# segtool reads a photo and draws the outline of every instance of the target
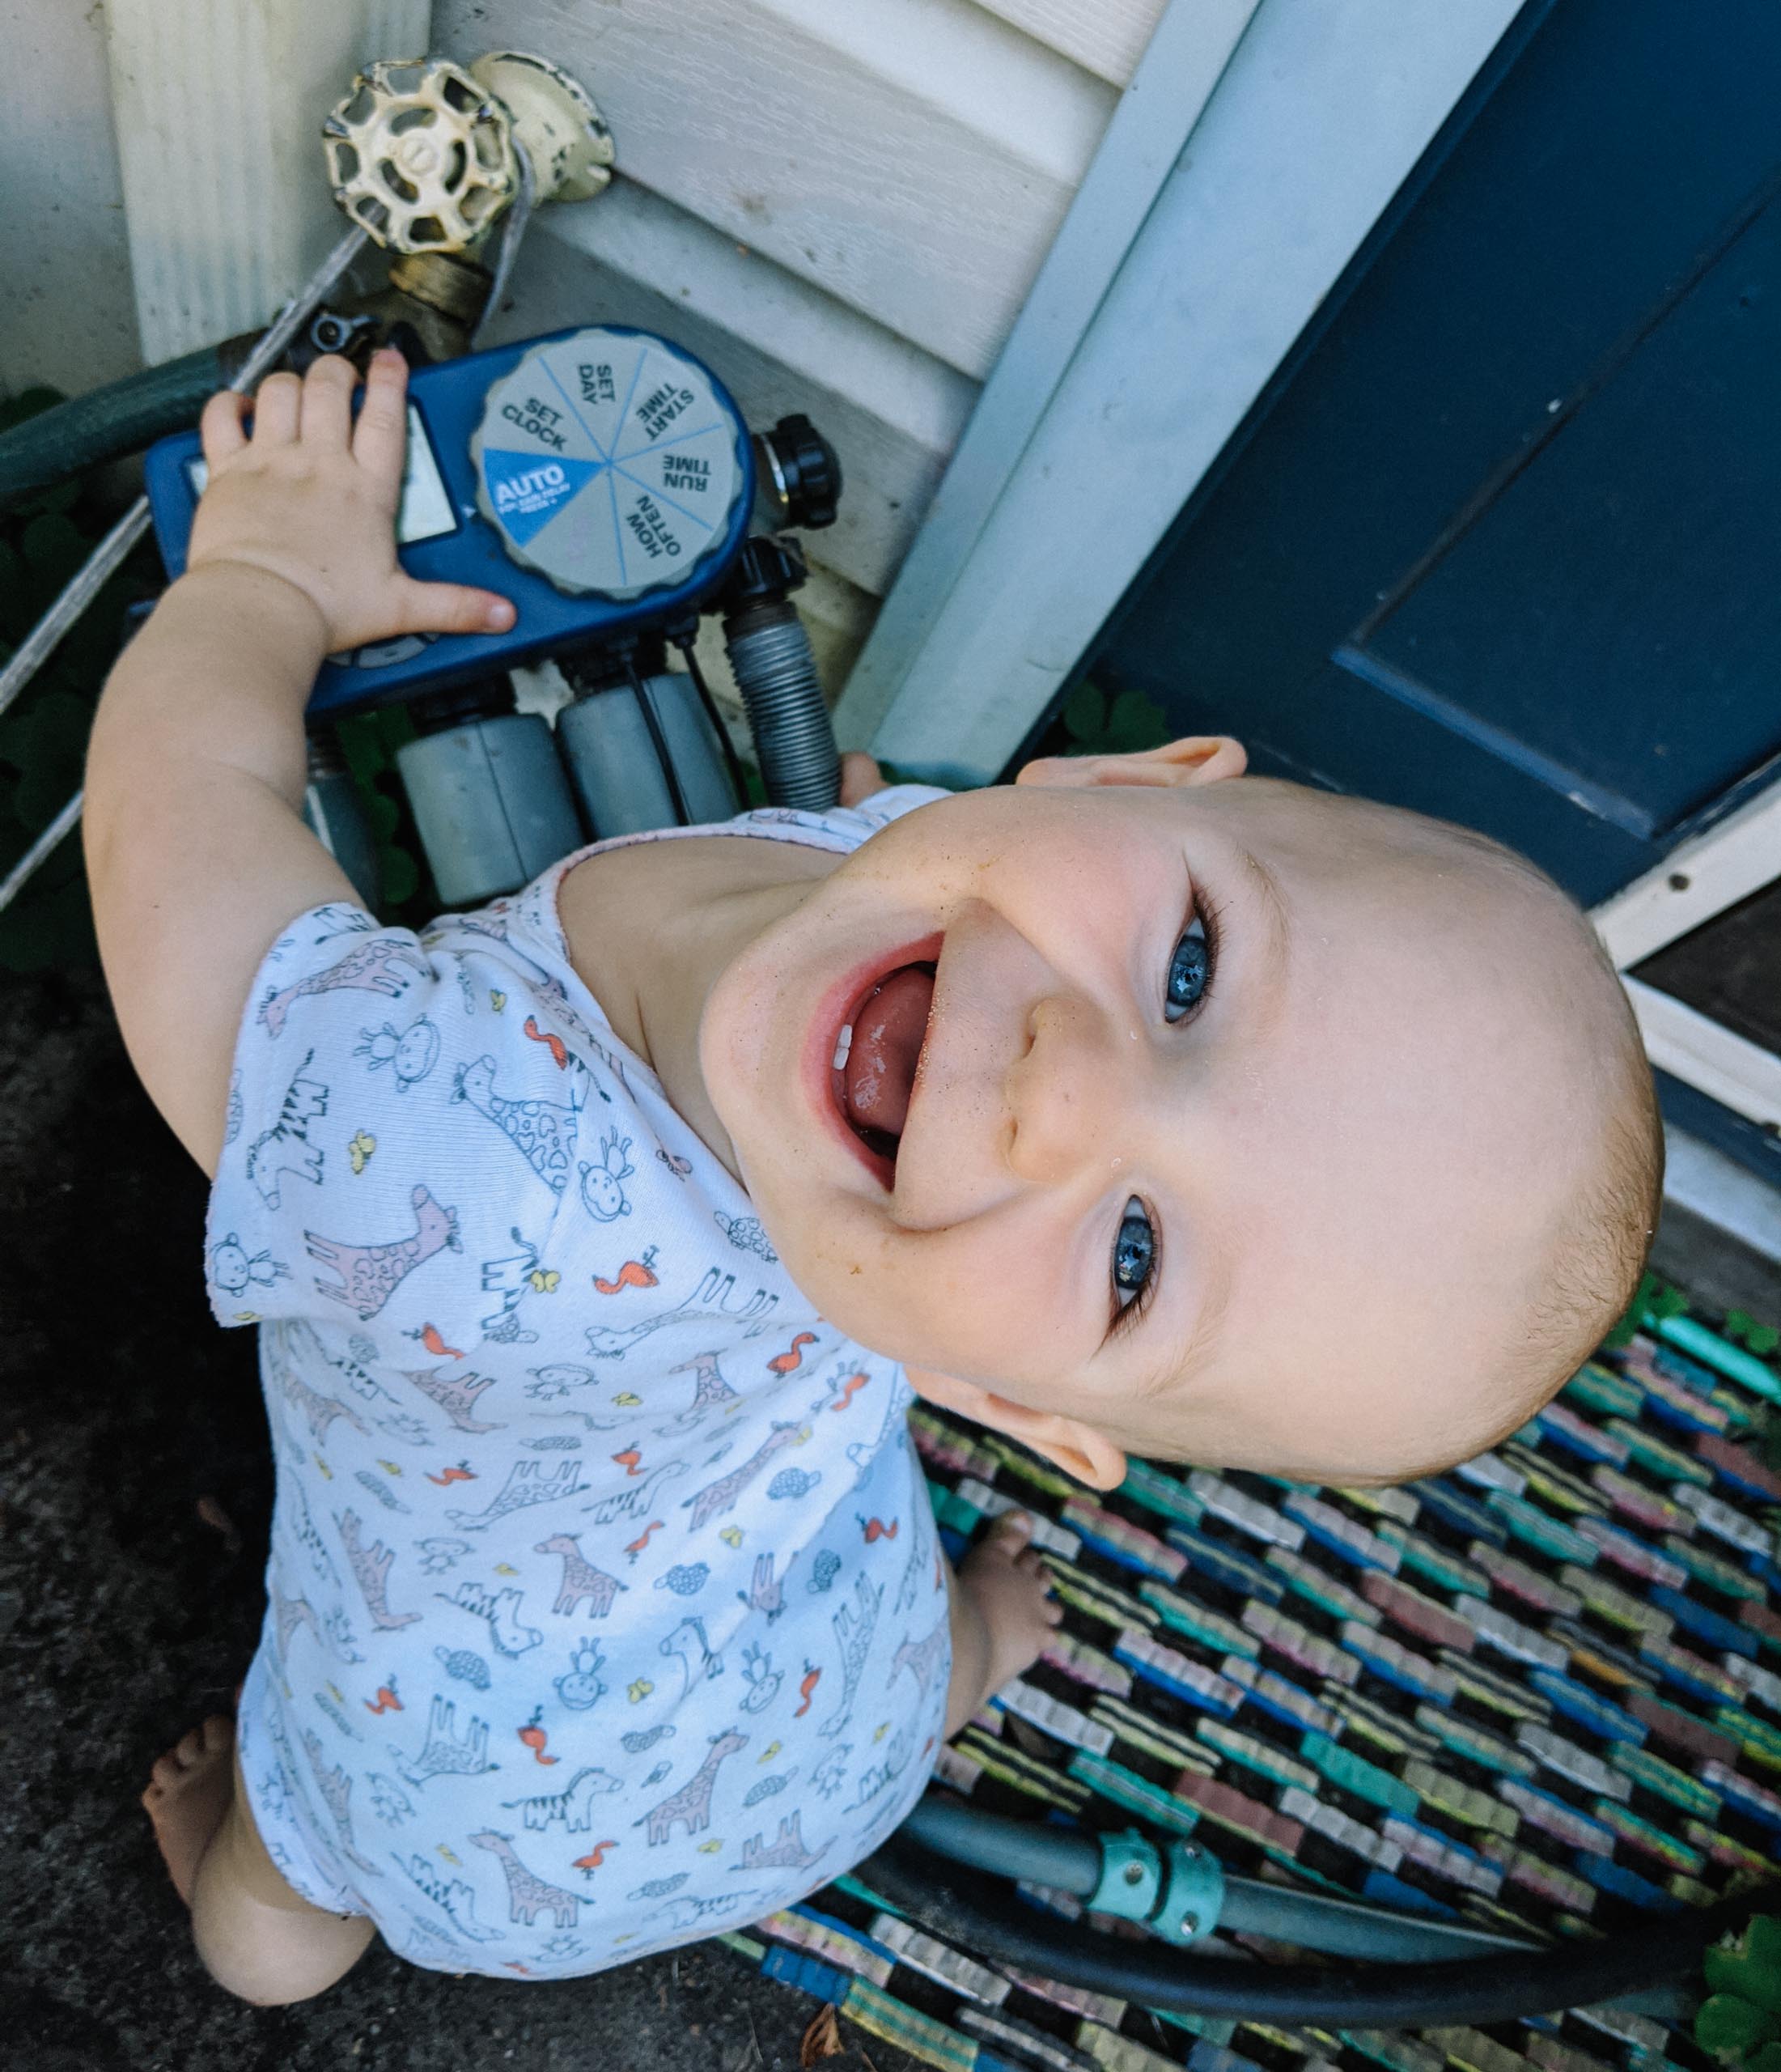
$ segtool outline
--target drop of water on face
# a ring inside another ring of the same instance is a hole
[[[850,1049],[853,1034],[852,1025],[843,1025],[837,1038],[836,1049],[832,1060],[832,1068],[838,1072],[845,1067]]]

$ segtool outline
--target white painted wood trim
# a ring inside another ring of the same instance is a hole
[[[1028,295],[837,711],[837,725],[850,745],[865,742],[924,654],[936,609],[965,574],[986,526],[1187,138],[1256,10],[1258,0],[1175,0],[1161,17],[1143,61]]]
[[[935,572],[918,546],[880,620],[921,629],[914,650],[887,664],[870,642],[840,710],[847,745],[864,742],[902,767],[960,782],[987,780],[1003,767],[1118,601],[1516,15],[1516,0],[1262,0],[1192,132],[1048,397],[987,521],[961,566]],[[1206,0],[1171,0],[1133,84],[1138,93],[1177,19],[1206,12]],[[1098,159],[1076,206],[1090,207],[1105,185]],[[952,490],[943,482],[929,524],[943,523]],[[1103,149],[1117,159],[1122,128],[1116,121]]]
[[[321,260],[341,227],[327,183],[318,128],[328,108],[348,91],[358,67],[375,56],[418,54],[427,48],[431,0],[106,0],[112,100],[143,358],[155,363],[262,325]]]
[[[1634,1008],[1651,1063],[1763,1127],[1781,1128],[1781,1057],[1743,1038],[1677,1000],[1635,979],[1622,979]]]
[[[1593,910],[1591,918],[1617,969],[1626,970],[1781,876],[1781,779],[1720,822],[1671,852],[1659,864]]]
[[[1694,1136],[1666,1124],[1664,1197],[1672,1202],[1766,1258],[1781,1264],[1781,1192]]]

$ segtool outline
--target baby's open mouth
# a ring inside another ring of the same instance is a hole
[[[842,1117],[871,1151],[894,1166],[927,1034],[935,988],[935,964],[923,961],[898,966],[873,983],[857,1001],[839,1033],[831,1064],[831,1090]]]

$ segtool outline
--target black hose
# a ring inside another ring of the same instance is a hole
[[[668,792],[677,826],[684,827],[692,824],[692,816],[689,809],[675,762],[668,749],[650,690],[638,671],[634,656],[627,653],[624,660],[628,681],[646,726]]]
[[[227,385],[229,376],[221,348],[212,346],[148,368],[40,412],[0,435],[0,507],[105,461],[142,449],[167,433],[190,428],[210,394]]]
[[[783,597],[751,606],[725,621],[725,638],[731,669],[748,718],[767,797],[774,805],[820,812],[834,806],[839,793],[839,759],[830,719],[807,633],[795,606]]]
[[[728,729],[718,707],[698,660],[693,636],[690,635],[674,639],[721,749],[739,809],[745,804],[748,796],[744,772]]]
[[[1010,1904],[1007,1887],[935,1858],[897,1835],[855,1869],[859,1878],[919,1925],[961,1951],[1159,2010],[1230,2019],[1374,2027],[1481,2024],[1592,2005],[1689,1976],[1707,1946],[1750,1916],[1781,1903],[1781,1887],[1771,1883],[1706,1908],[1661,1913],[1610,1936],[1545,1950],[1428,1964],[1390,1965],[1276,1966],[1193,1954],[1156,1941],[1138,1943],[1090,1931]]]

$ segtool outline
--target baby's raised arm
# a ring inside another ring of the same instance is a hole
[[[341,870],[299,817],[307,777],[303,712],[326,654],[406,631],[498,631],[513,622],[511,604],[479,588],[416,583],[396,563],[394,531],[405,445],[405,363],[388,350],[373,359],[355,422],[354,370],[339,357],[319,358],[304,378],[274,375],[257,393],[251,438],[242,424],[247,398],[226,392],[210,399],[201,423],[210,481],[193,525],[187,568],[112,670],[100,701],[87,761],[83,841],[102,962],[128,1050],[151,1098],[206,1173],[214,1173],[222,1140],[232,1051],[254,971],[287,922],[316,904],[357,898]]]

